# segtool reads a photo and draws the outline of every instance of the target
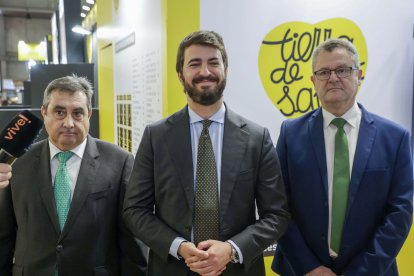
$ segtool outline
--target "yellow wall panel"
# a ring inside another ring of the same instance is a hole
[[[99,121],[100,139],[114,143],[115,138],[114,113],[114,94],[113,71],[113,56],[112,41],[100,35],[102,28],[109,27],[112,23],[112,1],[100,1],[97,7],[97,29],[98,51],[98,85],[99,93],[98,97],[99,109]]]
[[[408,237],[403,246],[397,258],[397,262],[399,271],[400,276],[409,276],[413,275],[414,271],[414,264],[413,260],[414,254],[414,231],[412,226]]]
[[[200,4],[199,0],[186,0],[174,1],[162,0],[163,50],[162,70],[163,80],[163,115],[164,117],[173,113],[181,109],[186,103],[186,99],[183,88],[178,79],[175,69],[177,48],[180,42],[185,36],[191,32],[199,30],[200,26]]]

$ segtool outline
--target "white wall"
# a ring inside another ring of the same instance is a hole
[[[334,1],[326,0],[262,0],[256,1],[222,0],[200,0],[201,6],[201,29],[218,31],[223,36],[229,56],[229,72],[225,98],[230,107],[248,118],[268,127],[275,143],[279,134],[280,124],[285,118],[270,100],[265,91],[261,82],[258,71],[258,56],[261,43],[265,36],[274,28],[286,22],[300,21],[312,24],[332,18],[346,18],[357,24],[364,35],[368,51],[368,65],[364,81],[360,89],[357,100],[361,103],[370,111],[393,120],[410,130],[412,121],[414,49],[413,34],[414,12],[414,1],[410,0],[383,1],[371,0],[338,0]]]

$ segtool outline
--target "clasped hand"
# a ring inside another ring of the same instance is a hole
[[[180,256],[184,258],[186,263],[190,270],[203,276],[214,276],[219,275],[226,269],[226,265],[230,262],[231,258],[231,251],[232,253],[231,245],[227,242],[223,242],[215,240],[208,240],[199,243],[197,248],[194,243],[188,242],[183,242],[180,246],[178,252]]]

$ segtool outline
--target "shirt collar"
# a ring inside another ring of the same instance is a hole
[[[361,111],[356,102],[355,102],[353,106],[344,114],[340,117],[346,120],[348,124],[352,127],[356,127],[358,121],[361,117]],[[329,126],[332,120],[337,117],[323,108],[322,107],[322,111],[324,128],[325,129]]]
[[[226,108],[224,104],[223,103],[219,110],[215,113],[209,118],[208,119],[214,122],[224,124],[224,120],[225,116]],[[189,105],[188,107],[189,116],[190,120],[190,124],[193,124],[204,120],[204,118],[203,118],[197,114],[194,110],[193,111]]]
[[[87,137],[81,144],[74,148],[69,151],[71,151],[80,158],[82,159],[86,147],[87,139]],[[62,151],[56,147],[50,140],[48,140],[50,151],[50,159],[52,160],[55,156],[58,153]]]

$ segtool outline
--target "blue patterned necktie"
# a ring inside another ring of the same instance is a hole
[[[219,238],[219,215],[218,192],[218,186],[217,171],[213,148],[208,130],[212,122],[209,120],[202,121],[203,129],[200,135],[199,141],[197,158],[196,179],[195,205],[194,218],[194,240],[195,244],[209,239],[218,240]]]
[[[335,137],[334,167],[333,177],[332,200],[331,237],[331,242],[330,247],[337,253],[339,252],[346,212],[350,179],[349,152],[347,136],[343,128],[347,121],[341,118],[334,118],[331,123],[337,127],[337,131]]]
[[[69,174],[66,165],[67,160],[72,157],[73,153],[74,152],[66,151],[64,152],[60,152],[56,155],[59,161],[59,165],[55,176],[54,189],[54,193],[57,211],[60,226],[61,230],[62,230],[66,221],[67,216],[70,206],[71,197],[70,180]]]

